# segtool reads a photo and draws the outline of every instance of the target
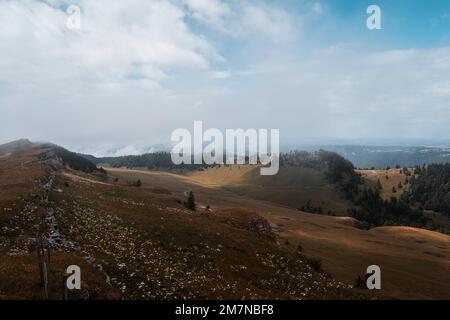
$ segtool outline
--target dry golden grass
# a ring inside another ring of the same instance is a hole
[[[46,236],[47,225],[42,219],[51,207],[58,222],[58,229],[64,239],[78,246],[61,245],[52,250],[52,257],[49,265],[50,299],[62,298],[62,272],[68,265],[75,264],[81,266],[83,287],[89,291],[90,298],[117,299],[178,299],[207,298],[223,299],[314,298],[345,299],[365,297],[366,295],[330,278],[323,272],[314,270],[309,261],[293,247],[278,243],[271,238],[262,237],[255,231],[247,228],[248,216],[236,211],[236,220],[202,209],[195,212],[188,210],[181,204],[186,188],[179,180],[190,178],[161,173],[154,176],[135,171],[126,171],[119,180],[96,174],[88,174],[68,169],[61,169],[56,175],[49,194],[49,201],[44,203],[25,196],[35,184],[39,192],[52,169],[49,164],[40,164],[31,156],[31,165],[46,168],[35,180],[18,190],[17,209],[21,203],[24,210],[15,210],[0,223],[0,298],[5,299],[37,299],[41,298],[34,237],[35,232]],[[11,163],[1,169],[15,170],[19,180],[29,178],[26,171],[17,170],[22,162]],[[14,179],[10,176],[0,174],[0,181],[11,194],[15,190]],[[143,187],[133,187],[130,182],[142,177]]]
[[[180,203],[184,198],[184,191],[201,186],[186,177],[166,173],[144,172],[133,170],[113,169],[108,172],[119,179],[97,180],[90,175],[72,172],[60,176],[58,184],[63,185],[68,182],[69,187],[63,187],[64,192],[52,194],[52,201],[61,204],[65,211],[72,214],[60,216],[62,232],[75,241],[91,256],[98,257],[110,277],[113,285],[120,288],[123,297],[135,299],[212,298],[240,299],[245,298],[361,298],[361,293],[347,288],[324,274],[313,271],[306,261],[300,257],[296,247],[283,245],[247,229],[247,219],[255,213],[231,210],[223,211],[216,207],[209,211],[201,208],[195,212],[188,210]],[[129,186],[136,178],[142,181],[142,187]]]
[[[327,181],[322,173],[314,169],[286,166],[281,167],[277,175],[273,176],[261,176],[259,167],[247,165],[222,167],[210,168],[203,171],[195,171],[188,176],[195,181],[209,186],[220,187],[231,191],[239,195],[248,196],[254,199],[267,201],[297,209],[304,207],[308,203],[317,208],[321,208],[323,214],[346,215],[348,208],[351,207],[351,203],[343,198]]]
[[[409,186],[405,183],[407,176],[403,173],[402,169],[391,169],[387,170],[355,170],[361,174],[364,179],[365,183],[370,187],[375,188],[378,180],[381,182],[382,188],[380,195],[384,200],[388,200],[392,198],[392,197],[399,198],[408,187]],[[402,188],[399,188],[399,183],[402,183]],[[393,188],[395,188],[397,192],[393,192]]]
[[[239,181],[243,182],[243,191],[256,182],[261,183],[260,189],[265,190],[272,183],[279,187],[287,177],[280,176],[278,181],[261,180],[248,168],[224,181],[219,178],[226,176],[225,172],[212,174],[201,172],[188,176],[162,172],[116,169],[107,169],[112,178],[64,169],[57,175],[55,190],[50,193],[50,202],[61,210],[57,217],[63,236],[80,245],[82,251],[76,252],[63,248],[54,253],[55,260],[51,267],[51,298],[60,298],[58,286],[62,270],[69,264],[79,264],[94,298],[154,299],[193,298],[317,298],[342,299],[379,296],[390,298],[450,298],[450,237],[441,234],[414,228],[396,227],[375,228],[369,231],[354,228],[355,220],[347,217],[335,217],[304,213],[276,203],[272,198],[254,198],[251,192],[236,193],[231,186]],[[41,208],[22,210],[26,203],[33,200],[37,180],[44,178],[51,168],[32,161],[35,155],[25,155],[17,158],[0,159],[0,183],[3,187],[0,199],[0,204],[14,207],[11,212],[0,212],[0,223],[2,227],[15,223],[19,229],[0,229],[0,297],[5,299],[18,298],[39,298],[37,266],[32,247],[28,247],[35,231],[33,224],[39,223],[46,210]],[[372,264],[380,265],[382,272],[382,293],[362,292],[347,288]],[[261,237],[246,228],[246,222],[254,213],[268,220],[277,234],[276,241]],[[182,204],[187,190],[193,191],[200,208],[195,212],[187,210]],[[306,257],[320,258],[324,267],[336,280],[312,269]],[[20,255],[10,256],[11,245],[22,245]],[[83,257],[95,257],[95,263],[85,264]],[[138,179],[142,180],[142,187],[129,186]],[[15,288],[14,283],[26,283],[20,288]],[[295,176],[290,183],[297,188]],[[310,186],[318,181],[313,175]],[[112,287],[105,283],[106,274]],[[299,244],[304,252],[299,254]]]
[[[133,171],[122,169],[110,169],[109,172],[123,180],[140,178],[145,186],[160,186],[176,191],[180,195],[186,190],[193,190],[196,197],[201,204],[210,205],[213,211],[219,212],[227,208],[238,208],[252,210],[268,219],[277,230],[280,237],[289,240],[290,245],[295,247],[299,244],[303,247],[305,254],[321,259],[326,270],[339,280],[352,285],[358,274],[364,274],[367,267],[372,264],[380,265],[382,272],[382,295],[387,298],[431,298],[450,299],[450,236],[421,229],[401,227],[385,227],[368,230],[362,230],[354,227],[354,219],[346,217],[335,217],[304,213],[282,206],[235,193],[228,188],[222,188],[215,175],[209,180],[206,172],[197,173],[189,177],[166,173],[142,171]]]
[[[35,250],[35,239],[42,226],[42,219],[46,213],[46,208],[39,205],[40,197],[43,193],[41,186],[52,169],[48,165],[38,162],[36,158],[47,150],[39,149],[19,153],[0,159],[0,299],[42,299],[43,295],[40,285],[40,277],[38,269],[37,254]],[[103,275],[87,264],[79,254],[60,251],[52,251],[48,266],[49,288],[49,299],[63,299],[63,273],[66,267],[72,264],[79,265],[83,271],[82,279],[84,284],[88,285],[91,299],[105,298],[114,299],[119,297],[115,290],[107,287],[104,282]]]
[[[21,300],[28,299],[38,300],[43,299],[43,292],[40,283],[40,276],[35,252],[31,252],[26,255],[16,256],[0,255],[0,300]],[[118,290],[105,286],[104,276],[97,270],[86,263],[83,257],[63,252],[53,252],[51,255],[48,272],[48,285],[49,299],[56,300],[62,300],[64,295],[63,288],[64,273],[67,266],[75,264],[81,267],[83,285],[89,285],[89,299],[119,299],[120,297]]]

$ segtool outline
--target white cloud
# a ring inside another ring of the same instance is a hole
[[[17,85],[36,84],[35,78],[41,83],[47,81],[72,81],[76,78],[84,84],[113,85],[128,79],[145,79],[150,86],[156,88],[162,82],[172,77],[176,70],[208,70],[212,64],[225,62],[211,41],[201,34],[192,31],[187,23],[185,8],[169,1],[128,0],[125,6],[123,1],[51,0],[44,2],[34,0],[0,1],[0,20],[3,26],[0,30],[0,43],[2,72],[0,80]],[[294,33],[289,15],[284,11],[264,5],[256,5],[239,2],[239,10],[232,11],[228,5],[216,0],[185,0],[195,18],[199,19],[227,31],[231,36],[246,36],[252,34],[275,41],[291,39]],[[70,4],[80,5],[82,12],[82,29],[78,31],[66,29],[67,14],[63,10]]]
[[[245,104],[247,113],[257,115],[251,121],[254,125],[282,128],[282,137],[292,142],[304,139],[335,137],[350,139],[354,137],[377,138],[450,138],[448,123],[450,116],[448,101],[450,74],[450,47],[422,50],[399,50],[370,52],[352,45],[320,50],[298,61],[295,57],[284,59],[282,66],[276,59],[259,63],[252,69],[260,71],[253,74],[251,90],[246,90],[229,100],[241,102],[234,107],[227,110],[230,115],[229,122]],[[225,121],[225,114],[220,120]]]
[[[284,10],[261,5],[256,5],[249,3],[242,3],[243,17],[243,28],[244,32],[247,32],[261,36],[276,42],[289,42],[295,39],[297,35],[297,29],[295,20]]]
[[[321,14],[323,10],[322,4],[319,2],[314,2],[312,6],[312,11],[317,14]]]
[[[189,7],[192,17],[197,20],[207,24],[219,30],[225,31],[226,18],[232,14],[231,8],[226,4],[218,0],[183,0],[185,4]]]
[[[267,5],[263,2],[238,1],[224,2],[217,0],[183,0],[190,10],[192,18],[230,36],[240,38],[258,37],[273,42],[279,43],[292,41],[297,36],[298,28],[298,24],[292,16],[286,11],[276,7]]]
[[[222,70],[220,71],[213,71],[211,74],[211,78],[214,79],[226,79],[230,78],[232,74],[230,70]]]
[[[70,1],[82,6],[82,30],[76,31],[67,29],[64,8],[70,2],[59,0],[37,1],[36,0],[0,1],[0,98],[0,142],[22,137],[38,140],[49,140],[69,146],[100,144],[129,147],[119,152],[139,152],[130,145],[145,145],[167,141],[174,128],[191,126],[194,120],[204,120],[206,126],[222,128],[281,128],[282,143],[325,137],[450,137],[449,118],[450,48],[369,51],[362,46],[334,44],[326,48],[305,48],[296,43],[301,19],[284,10],[261,2],[180,0],[166,1],[128,0]]]
[[[439,83],[434,83],[429,86],[428,87],[431,93],[436,96],[439,97],[443,97],[450,98],[450,82],[443,82]]]
[[[76,31],[66,28],[66,14],[60,9],[38,1],[22,0],[0,2],[0,19],[8,26],[0,31],[0,44],[3,60],[8,59],[7,74],[3,73],[2,78],[13,79],[17,69],[32,76],[34,72],[41,73],[45,71],[46,77],[63,79],[81,76],[86,80],[101,81],[116,81],[127,77],[148,78],[156,81],[166,78],[170,70],[182,68],[205,69],[209,67],[209,61],[220,58],[214,48],[205,38],[190,31],[184,20],[184,11],[167,1],[151,1],[129,0],[125,6],[122,1],[87,1],[83,0],[76,2],[82,9],[82,30]]]
[[[69,1],[47,1],[18,0],[14,1],[0,1],[0,21],[6,25],[0,29],[0,140],[5,141],[19,137],[60,142],[88,141],[94,138],[106,141],[126,142],[132,135],[134,140],[140,134],[144,140],[157,138],[163,123],[176,116],[171,91],[165,84],[175,80],[177,73],[209,73],[210,65],[222,59],[212,44],[202,35],[192,32],[185,21],[185,13],[181,8],[167,1],[128,0],[125,5],[123,1],[70,1],[82,7],[82,29],[78,31],[70,30],[66,27],[67,16],[64,10]],[[146,128],[144,133],[138,129]]]

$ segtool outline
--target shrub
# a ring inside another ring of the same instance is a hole
[[[315,271],[320,273],[323,272],[322,265],[322,263],[320,259],[314,258],[307,258],[306,261],[309,266]]]
[[[132,182],[128,182],[129,185],[135,187],[141,187],[142,185],[142,183],[140,179],[136,180],[138,181]]]
[[[187,201],[185,203],[186,208],[190,210],[194,211],[196,210],[196,206],[195,199],[194,195],[192,191],[190,191],[188,197]]]
[[[363,289],[367,289],[366,281],[364,276],[358,275],[353,286],[354,288]]]

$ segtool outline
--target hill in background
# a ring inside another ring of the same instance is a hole
[[[446,147],[418,147],[390,146],[368,146],[346,145],[324,145],[322,146],[315,146],[303,147],[303,149],[311,151],[323,149],[337,153],[349,160],[354,164],[356,168],[367,169],[384,169],[388,167],[393,168],[397,166],[404,167],[414,167],[417,165],[440,163],[450,163],[450,148]]]
[[[238,299],[299,298],[334,299],[363,298],[367,293],[335,280],[321,268],[320,262],[306,256],[295,246],[288,246],[275,235],[267,221],[251,208],[236,210],[225,215],[215,209],[208,212],[194,211],[185,207],[182,194],[177,194],[175,189],[150,188],[146,185],[130,185],[123,177],[87,170],[76,154],[58,153],[57,146],[22,150],[0,160],[0,299],[42,299],[41,279],[36,252],[36,244],[44,243],[49,293],[49,299],[61,299],[63,295],[62,285],[64,268],[75,263],[82,268],[82,290],[70,298],[109,299],[191,299],[195,298]],[[182,183],[176,182],[176,188],[185,187]],[[76,171],[72,166],[81,168]]]

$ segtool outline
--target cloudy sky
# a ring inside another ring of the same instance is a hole
[[[450,139],[450,3],[446,0],[422,1],[290,0],[282,1],[228,0],[0,0],[0,143],[19,138],[28,138],[34,141],[51,141],[78,151],[87,151],[99,154],[120,148],[121,153],[136,153],[146,146],[169,142],[171,132],[177,128],[192,128],[194,120],[203,120],[205,127],[228,128],[280,128],[282,144],[363,140]],[[375,3],[381,8],[382,30],[369,30],[366,25],[367,6]],[[77,31],[67,26],[67,8],[74,4],[81,8],[81,28]]]

